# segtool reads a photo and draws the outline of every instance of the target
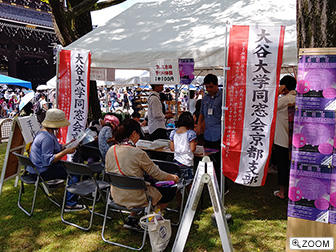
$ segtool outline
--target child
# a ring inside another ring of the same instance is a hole
[[[184,112],[180,115],[176,125],[177,129],[172,131],[170,135],[171,142],[170,144],[170,148],[174,153],[174,160],[180,167],[182,174],[182,176],[187,184],[191,184],[191,182],[194,176],[193,169],[193,163],[194,155],[193,153],[196,149],[196,144],[195,140],[197,136],[193,130],[194,126],[194,121],[192,116],[190,112]],[[180,194],[177,194],[177,199],[180,205],[181,196],[180,198]]]

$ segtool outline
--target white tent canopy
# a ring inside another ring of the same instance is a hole
[[[201,0],[168,0],[165,1],[135,4],[131,7],[112,19],[105,25],[97,28],[66,47],[66,49],[84,49],[92,51],[92,63],[90,67],[124,69],[148,69],[150,60],[156,59],[195,58],[195,69],[223,69],[226,24],[227,20],[230,25],[277,24],[286,26],[283,65],[297,65],[296,32],[296,5],[294,0]]]

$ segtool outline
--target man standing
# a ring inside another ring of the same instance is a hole
[[[274,191],[274,196],[284,200],[287,196],[287,192],[289,180],[290,159],[289,158],[289,139],[288,116],[288,104],[295,104],[296,94],[296,80],[293,76],[287,75],[280,80],[279,95],[282,95],[278,100],[277,112],[275,133],[274,144],[274,150],[275,160],[277,168],[278,174],[278,180],[279,190]]]
[[[205,147],[209,148],[220,149],[221,145],[221,118],[222,112],[221,108],[222,104],[222,91],[218,87],[218,81],[217,76],[212,74],[208,74],[204,79],[204,84],[208,93],[203,97],[201,105],[201,109],[197,126],[197,134],[200,131],[203,120],[205,123],[205,130],[204,134],[205,142]]]
[[[109,100],[111,103],[111,105],[109,109],[112,113],[115,109],[115,106],[114,105],[117,99],[117,95],[115,91],[114,92],[114,88],[111,88],[110,92],[108,94]]]
[[[218,80],[216,75],[212,74],[208,74],[204,79],[204,84],[206,88],[207,93],[202,100],[201,104],[201,108],[196,130],[198,135],[201,133],[202,123],[205,122],[204,143],[204,147],[209,148],[221,150],[221,134],[222,98],[222,91],[218,87]],[[214,165],[216,173],[217,180],[220,181],[220,151],[213,156],[215,160]]]
[[[166,118],[166,117],[162,110],[162,104],[161,102],[159,93],[163,90],[163,85],[161,84],[151,84],[152,90],[149,95],[148,100],[148,122],[149,138],[152,142],[153,141],[157,139],[168,139],[165,122]]]

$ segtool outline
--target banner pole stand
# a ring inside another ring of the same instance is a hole
[[[183,251],[191,226],[194,217],[197,209],[197,207],[203,191],[204,185],[207,184],[209,193],[214,211],[215,216],[222,244],[223,251],[228,252],[233,251],[230,235],[227,222],[225,216],[225,211],[220,196],[216,174],[214,170],[213,163],[207,155],[199,163],[194,179],[187,201],[182,217],[172,250],[174,252],[178,252]]]
[[[225,42],[224,54],[224,58],[223,79],[223,87],[222,100],[222,104],[221,129],[221,148],[220,152],[221,154],[220,159],[221,179],[220,177],[221,187],[221,196],[223,204],[224,205],[225,185],[225,178],[223,174],[223,155],[224,141],[223,136],[224,138],[225,124],[225,113],[226,107],[225,109],[226,99],[226,91],[227,84],[226,86],[227,72],[228,69],[227,64],[227,55],[228,49],[227,51],[228,38],[227,40],[228,34],[228,27],[229,23],[227,21],[226,23]]]

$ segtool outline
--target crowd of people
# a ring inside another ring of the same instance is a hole
[[[98,91],[98,97],[100,102],[101,110],[105,112],[130,112],[128,113],[138,112],[142,109],[142,105],[146,105],[147,103],[144,93],[149,92],[149,90],[140,88],[140,84],[136,87],[122,87],[100,88]],[[171,101],[175,101],[176,94],[174,90],[168,87],[165,88],[165,89],[159,92],[160,101],[165,103],[164,110],[170,110],[167,102]],[[181,110],[185,111],[189,109],[190,111],[190,107],[188,107],[189,102],[188,90],[182,90],[178,96],[178,102],[179,100]],[[190,106],[194,108],[193,98],[202,97],[202,91],[197,90],[195,96],[195,90],[191,90],[190,97],[192,98],[190,101],[191,102]]]
[[[19,109],[19,104],[21,99],[24,95],[24,93],[25,89],[21,89],[19,88],[13,89],[9,88],[5,85],[0,85],[0,117],[2,118],[13,117],[18,113]]]
[[[108,112],[104,118],[91,122],[88,127],[98,135],[93,145],[100,149],[105,165],[106,171],[131,176],[150,178],[160,181],[172,181],[177,184],[180,179],[177,175],[167,173],[161,170],[151,159],[145,151],[135,147],[139,139],[147,137],[141,129],[141,115],[135,110],[131,117],[123,120],[118,114]],[[153,89],[148,99],[148,111],[147,122],[150,129],[149,138],[153,140],[158,138],[171,139],[170,147],[174,153],[174,160],[181,168],[183,177],[191,182],[193,178],[193,153],[196,148],[197,135],[193,129],[197,125],[192,114],[185,111],[179,117],[174,130],[170,132],[166,131],[165,119],[174,117],[170,111],[165,111],[165,104],[159,94],[163,89],[162,85],[152,85]],[[76,148],[66,148],[68,144],[60,144],[56,137],[58,129],[70,125],[69,121],[65,117],[65,113],[58,109],[49,107],[45,94],[42,93],[32,101],[31,111],[34,112],[34,102],[38,102],[41,111],[45,111],[44,117],[40,119],[42,127],[32,142],[30,158],[43,178],[47,180],[54,179],[65,179],[66,174],[59,160],[66,155],[74,153]],[[147,205],[146,198],[142,192],[129,194],[128,192],[112,187],[111,191],[114,202],[130,207]],[[175,187],[170,190],[160,188],[152,181],[148,191],[153,199],[153,204],[161,211],[166,208],[170,201],[178,194]],[[68,194],[66,200],[66,211],[80,210],[84,208],[72,194]],[[136,213],[131,212],[125,223],[125,227],[139,229]],[[108,95],[112,102],[119,98],[110,91]],[[28,168],[28,172],[36,176],[33,169]],[[199,114],[202,110],[195,112],[195,117],[200,118]]]
[[[222,91],[218,86],[217,75],[209,74],[204,78],[204,85],[207,92],[203,97],[198,95],[194,105],[194,112],[181,111],[173,129],[167,131],[167,119],[173,118],[173,113],[166,109],[165,99],[169,99],[170,90],[163,90],[163,85],[152,85],[152,89],[148,97],[148,107],[147,116],[144,121],[148,124],[149,135],[145,135],[141,127],[143,123],[140,114],[135,110],[130,118],[123,119],[117,114],[108,112],[103,119],[90,122],[89,128],[97,134],[93,145],[100,150],[107,171],[123,175],[149,178],[178,183],[180,178],[162,171],[151,159],[145,151],[135,147],[140,138],[152,140],[161,139],[170,139],[170,148],[174,153],[174,161],[181,169],[183,178],[191,183],[194,175],[194,154],[197,144],[201,144],[208,148],[220,150],[221,142]],[[46,179],[64,178],[66,175],[59,162],[62,157],[75,151],[75,148],[66,148],[67,144],[59,144],[56,137],[58,128],[70,125],[63,111],[48,107],[45,94],[41,93],[35,99],[41,111],[45,111],[44,117],[40,119],[42,127],[32,143],[30,158],[41,174]],[[288,78],[281,81],[280,92],[284,98],[279,98],[279,103],[274,154],[276,158],[279,171],[279,180],[280,190],[273,193],[280,198],[286,198],[286,185],[288,185],[288,171],[289,167],[288,154],[288,129],[281,127],[285,123],[282,118],[286,118],[286,105],[295,99],[295,79]],[[112,196],[116,203],[121,204],[130,208],[136,206],[145,206],[147,201],[143,192],[129,194],[126,190],[111,187]],[[180,195],[176,189],[168,190],[163,190],[152,182],[148,190],[153,199],[153,204],[162,211],[176,195],[179,203]],[[72,195],[68,193],[66,207],[69,211],[83,208]],[[131,212],[125,223],[125,227],[139,229],[136,213]],[[106,94],[110,102],[112,112],[116,109],[115,103],[119,102],[117,93],[112,89]],[[214,155],[214,165],[217,179],[220,180],[220,151]],[[123,93],[126,98],[122,98],[123,101],[129,100],[131,90],[126,89]],[[33,104],[30,111],[34,111]],[[287,143],[281,143],[287,139]],[[33,169],[27,171],[33,173]]]
[[[12,118],[19,114],[23,116],[25,115],[36,114],[39,122],[41,123],[43,121],[46,111],[53,106],[55,98],[55,91],[40,91],[35,93],[33,98],[20,110],[19,106],[22,99],[28,92],[32,92],[33,91],[25,88],[11,88],[6,85],[0,85],[0,118]]]

